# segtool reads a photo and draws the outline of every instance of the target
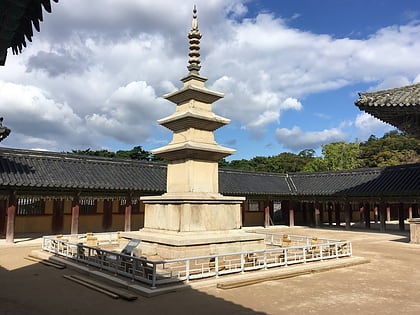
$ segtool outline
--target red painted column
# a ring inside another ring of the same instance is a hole
[[[131,222],[132,204],[131,197],[128,197],[126,201],[125,212],[124,229],[125,232],[127,232],[131,231]]]
[[[379,217],[379,212],[378,205],[375,204],[373,209],[374,211],[374,222],[377,223],[378,223]]]
[[[335,219],[336,227],[340,227],[341,220],[340,213],[341,209],[341,205],[340,202],[336,202],[334,203],[335,213]]]
[[[314,215],[315,223],[315,227],[319,227],[320,225],[320,205],[317,203],[316,202],[314,209]]]
[[[9,199],[7,211],[6,235],[6,242],[9,243],[14,243],[14,239],[15,219],[17,207],[17,200],[16,195],[17,194],[14,193],[10,194]]]
[[[244,225],[244,213],[245,209],[244,206],[247,201],[245,200],[244,202],[240,204],[240,215],[241,229]]]
[[[75,196],[72,203],[72,207],[71,211],[72,215],[71,224],[71,235],[78,234],[79,216],[79,211],[80,207],[79,200],[79,196]]]
[[[264,227],[266,228],[270,226],[270,216],[269,209],[270,211],[268,203],[266,202],[264,206]]]
[[[364,206],[364,212],[365,218],[364,216],[365,222],[365,228],[369,229],[371,228],[370,221],[370,213],[371,209],[370,204],[369,202],[366,202]]]
[[[379,214],[380,226],[380,230],[381,232],[385,232],[386,230],[386,211],[387,207],[386,204],[382,203],[380,203],[379,208]]]
[[[405,226],[404,219],[405,221],[404,205],[405,204],[401,203],[398,206],[398,211],[399,229],[400,231],[404,231],[405,230]]]
[[[289,210],[289,226],[292,227],[294,226],[294,210],[295,209],[291,208]]]
[[[387,222],[391,221],[391,215],[390,206],[387,206],[386,211],[386,221],[389,221]]]
[[[351,218],[352,206],[350,202],[346,202],[344,203],[345,221],[345,226],[347,230],[350,230],[351,226]]]
[[[333,206],[332,203],[328,202],[327,204],[328,218],[328,222],[329,226],[332,226],[332,212],[333,208],[332,210]]]
[[[363,223],[364,222],[364,218],[365,214],[364,213],[365,209],[364,205],[359,205],[359,219],[360,223]]]

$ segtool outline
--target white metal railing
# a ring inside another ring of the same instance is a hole
[[[101,248],[101,245],[118,243],[118,237],[117,233],[95,233],[94,236],[99,240],[99,247],[94,247],[83,244],[84,235],[65,235],[59,238],[55,236],[44,236],[42,247],[46,251],[75,260],[80,263],[88,265],[136,280],[155,288],[159,285],[176,282],[203,278],[216,277],[227,274],[244,272],[323,260],[344,257],[352,255],[352,244],[348,241],[321,239],[295,235],[290,235],[259,232],[266,235],[267,249],[260,250],[214,255],[167,260],[149,260],[143,257],[136,257]]]

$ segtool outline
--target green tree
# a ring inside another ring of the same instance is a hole
[[[328,144],[322,146],[322,153],[328,170],[339,170],[352,169],[360,167],[359,154],[360,149],[358,143],[335,142]]]
[[[304,167],[302,171],[305,172],[314,172],[327,171],[328,169],[327,162],[321,157],[314,157],[314,158],[307,162]]]
[[[287,152],[283,152],[278,155],[271,158],[270,163],[270,170],[268,171],[281,173],[290,172],[298,172],[302,171],[306,163],[305,159],[298,155],[293,153]]]
[[[93,156],[108,157],[112,158],[115,157],[115,153],[107,150],[99,150],[93,151],[89,148],[85,150],[72,150],[73,155],[74,154],[83,155]]]
[[[85,150],[72,150],[72,153],[81,155],[98,156],[112,158],[117,158],[137,160],[141,160],[164,161],[161,159],[156,157],[148,151],[144,150],[141,146],[136,146],[129,150],[119,150],[116,152],[111,152],[107,150],[92,150],[89,148]]]
[[[420,162],[420,140],[407,136],[407,135],[396,130],[392,130],[384,135],[382,138],[376,138],[375,136],[371,136],[366,142],[360,144],[360,157],[362,166],[367,167],[386,166],[410,163]]]
[[[150,160],[151,158],[151,154],[150,152],[145,150],[140,146],[134,146],[133,149],[125,151],[124,150],[120,150],[116,152],[116,157],[137,160]]]

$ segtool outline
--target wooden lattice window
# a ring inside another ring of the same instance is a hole
[[[254,200],[250,200],[249,202],[249,206],[248,211],[252,212],[256,212],[260,210],[259,207],[259,201]]]
[[[92,199],[81,199],[79,203],[79,214],[81,215],[92,214],[96,214],[97,212],[97,201]]]
[[[18,198],[17,213],[17,215],[43,215],[45,210],[45,201],[39,198],[31,198],[27,197],[29,198]]]
[[[282,210],[282,205],[280,200],[274,200],[273,203],[273,211],[276,212]]]

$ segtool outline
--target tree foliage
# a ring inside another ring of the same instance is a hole
[[[286,152],[281,153],[275,156],[265,157],[256,157],[249,160],[234,160],[230,161],[222,160],[219,164],[220,167],[229,168],[283,173],[288,172],[315,172],[333,170],[344,170],[365,167],[379,167],[410,163],[420,162],[420,140],[406,136],[407,135],[396,130],[384,134],[380,139],[373,135],[368,138],[365,142],[338,142],[322,145],[322,157],[315,156],[315,150],[311,149],[307,149],[303,150],[297,154]]]
[[[152,153],[143,149],[142,146],[136,146],[129,150],[119,150],[116,152],[112,152],[104,149],[100,150],[92,150],[89,148],[85,150],[71,150],[73,151],[70,153],[82,155],[96,156],[112,158],[117,158],[137,160],[158,161],[163,161],[152,154]]]
[[[386,166],[410,163],[420,162],[420,140],[406,136],[406,134],[398,132],[396,129],[387,133],[381,138],[377,138],[373,135],[365,142],[360,144],[360,158],[364,167]]]
[[[219,161],[219,168],[225,168],[258,171],[283,173],[290,172],[315,172],[333,170],[343,170],[364,167],[379,167],[410,163],[420,162],[420,140],[406,136],[407,135],[396,130],[384,134],[380,139],[373,135],[368,138],[365,142],[336,142],[322,145],[322,157],[315,156],[315,150],[311,149],[307,149],[303,150],[297,154],[288,152],[283,152],[274,156],[257,156],[249,160],[244,159],[238,160],[227,161],[223,159]],[[163,161],[156,157],[150,152],[143,149],[142,146],[136,146],[129,150],[119,150],[116,152],[111,152],[107,150],[92,150],[89,148],[85,150],[72,150],[72,153],[86,155],[139,160],[158,161]]]
[[[327,170],[339,170],[352,169],[360,167],[361,163],[359,159],[359,143],[334,142],[334,143],[327,144],[322,146],[322,152]]]

